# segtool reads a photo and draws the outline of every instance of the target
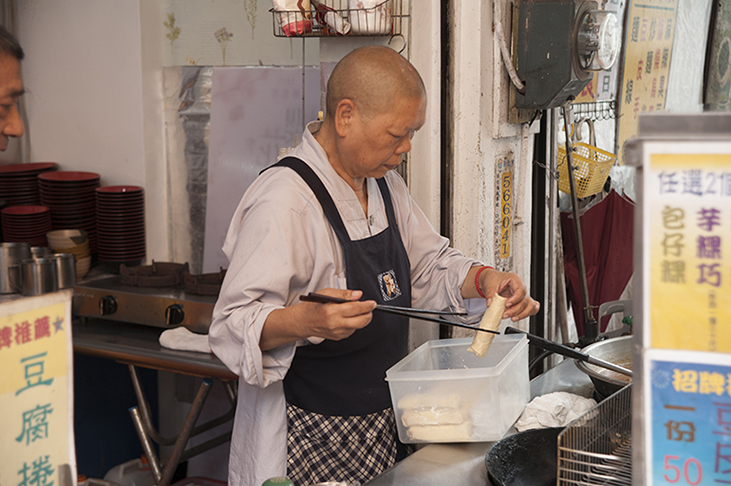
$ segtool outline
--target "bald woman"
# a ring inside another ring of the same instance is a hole
[[[267,478],[286,475],[299,486],[328,481],[367,482],[409,454],[399,439],[384,372],[408,353],[408,319],[372,311],[379,304],[470,312],[472,321],[477,321],[490,299],[484,299],[499,291],[510,296],[503,317],[519,320],[539,310],[517,275],[498,272],[448,246],[448,241],[436,232],[410,196],[404,182],[394,170],[411,147],[412,136],[424,125],[427,103],[423,81],[413,66],[391,48],[371,46],[352,51],[339,62],[329,78],[324,121],[309,123],[300,144],[290,154],[262,173],[245,193],[233,217],[223,249],[230,262],[214,312],[209,337],[212,351],[239,377],[239,391],[229,464],[229,484],[258,486]],[[350,301],[342,304],[321,304],[299,301],[299,296],[314,291]]]

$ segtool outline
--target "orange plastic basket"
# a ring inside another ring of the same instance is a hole
[[[616,160],[616,155],[585,143],[579,142],[572,145],[573,150],[574,176],[576,184],[576,192],[577,198],[583,198],[597,193],[601,191],[606,181],[610,171]],[[566,193],[571,194],[569,175],[565,146],[559,146],[557,163],[559,174],[559,189]]]

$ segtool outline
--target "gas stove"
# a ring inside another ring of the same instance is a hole
[[[190,275],[187,270],[187,264],[181,264],[165,262],[154,262],[150,266],[129,267],[121,266],[119,274],[111,274],[97,271],[91,273],[74,287],[73,306],[74,315],[83,318],[91,317],[164,328],[183,326],[194,332],[207,333],[211,323],[213,309],[225,270],[218,274]]]

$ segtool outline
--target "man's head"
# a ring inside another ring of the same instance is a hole
[[[343,58],[334,69],[328,81],[325,124],[337,134],[336,154],[328,153],[334,165],[340,164],[351,177],[382,177],[388,171],[398,166],[403,155],[411,149],[411,136],[424,124],[426,112],[426,90],[420,75],[410,63],[394,50],[383,46],[369,46],[354,50]]]
[[[24,53],[18,42],[4,27],[0,25],[0,151],[6,150],[8,142],[8,137],[19,137],[23,135],[24,128],[17,105],[18,98],[25,92],[21,77],[20,62],[24,58]]]

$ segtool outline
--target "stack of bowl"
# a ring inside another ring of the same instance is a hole
[[[40,199],[38,181],[38,175],[45,172],[56,170],[57,164],[53,162],[35,162],[37,163],[17,164],[12,164],[0,166],[0,199],[6,201],[7,206],[26,205],[40,205]]]
[[[96,227],[96,210],[95,189],[100,186],[100,174],[87,172],[58,171],[54,172],[41,173],[38,177],[41,203],[50,207],[53,229],[81,229],[87,231],[91,252],[95,254],[97,250]]]
[[[47,233],[48,244],[54,253],[65,253],[74,255],[76,263],[76,279],[80,279],[85,276],[90,267],[91,261],[91,253],[89,243],[88,232],[84,230],[74,229],[67,229],[63,230],[55,230]]]
[[[47,244],[46,237],[46,233],[52,229],[51,214],[49,208],[45,206],[34,205],[30,206],[15,206],[3,208],[0,212],[0,219],[2,223],[4,240],[8,242],[25,242],[32,246],[43,247]]]
[[[144,197],[143,188],[138,186],[107,186],[96,189],[97,211],[97,226],[99,246],[98,256],[100,261],[131,264],[144,259],[146,252],[145,223],[144,214]]]

